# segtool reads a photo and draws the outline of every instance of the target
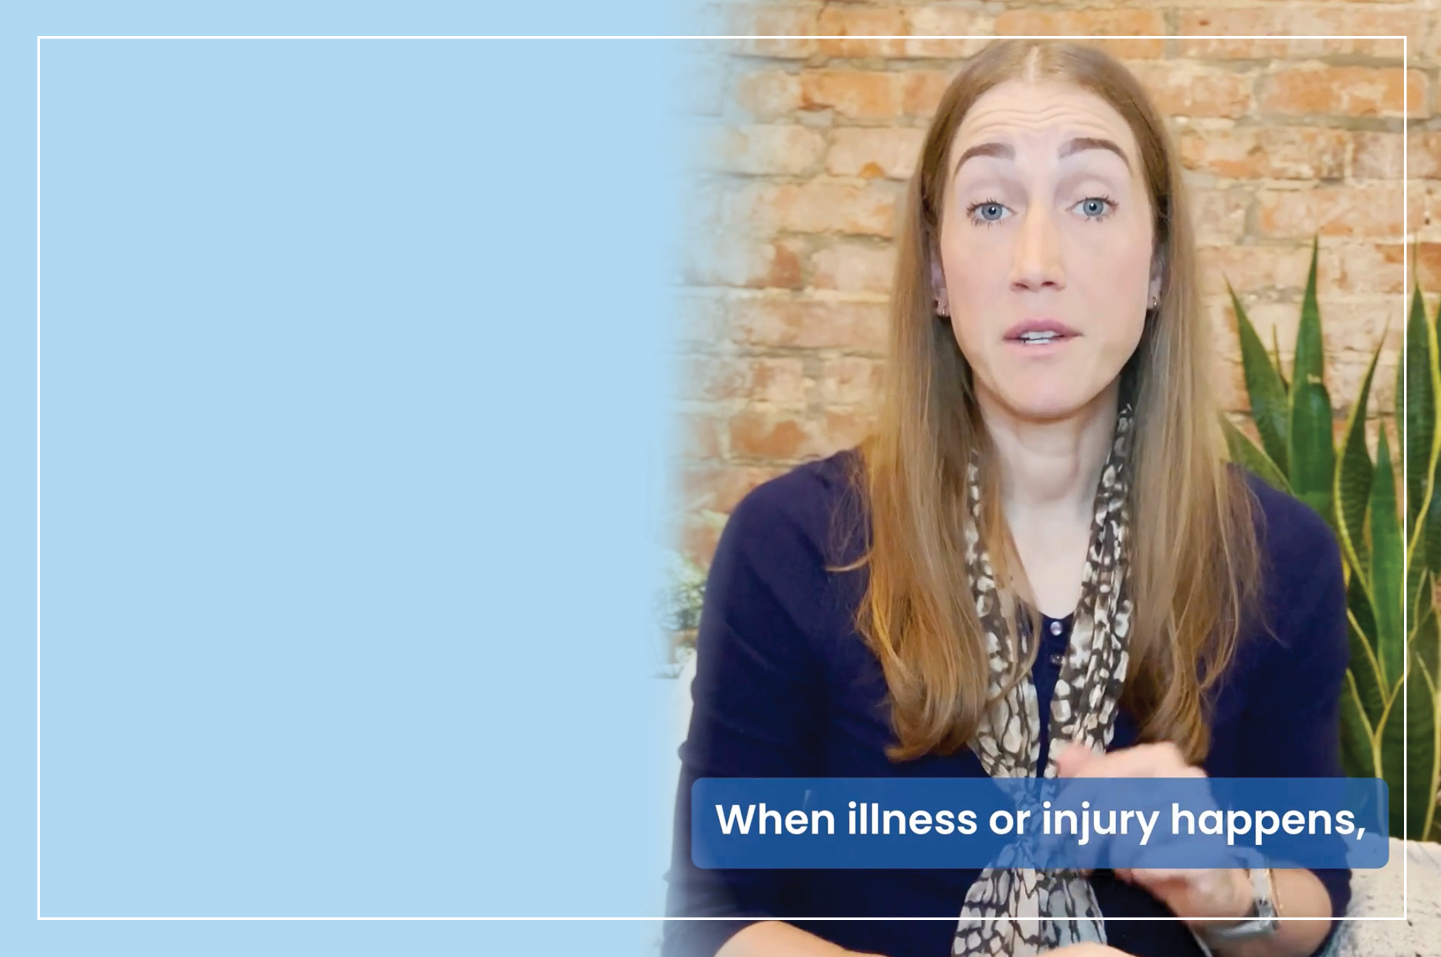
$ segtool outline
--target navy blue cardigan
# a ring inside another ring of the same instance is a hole
[[[852,626],[866,571],[831,573],[824,566],[849,562],[860,554],[861,538],[842,552],[833,548],[833,514],[853,515],[858,503],[845,475],[854,448],[798,467],[755,488],[738,504],[724,529],[711,567],[699,630],[692,713],[676,798],[673,860],[669,871],[668,916],[727,915],[745,919],[665,922],[665,957],[708,957],[747,923],[768,918],[956,916],[977,870],[701,870],[690,862],[690,787],[697,777],[965,777],[985,774],[971,749],[895,764],[883,752],[894,739],[885,710],[886,689],[879,662]],[[1210,751],[1202,766],[1210,777],[1339,776],[1339,699],[1349,656],[1342,563],[1334,535],[1313,509],[1247,475],[1255,496],[1264,562],[1264,612],[1274,633],[1246,628],[1231,669],[1213,697]],[[791,921],[846,948],[898,957],[943,957],[950,953],[955,920]],[[1108,942],[1129,954],[1175,957],[1202,953],[1180,921],[1106,921]],[[1100,870],[1091,879],[1105,916],[1169,916],[1166,907],[1143,890]],[[1045,716],[1058,671],[1054,655],[1066,647],[1070,621],[1046,619],[1034,677]],[[1350,870],[1317,870],[1339,916],[1350,899]],[[1123,709],[1118,715],[1111,751],[1137,743],[1137,724]]]

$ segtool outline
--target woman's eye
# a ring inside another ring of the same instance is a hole
[[[1006,214],[1006,207],[997,202],[991,201],[972,204],[969,210],[972,217],[980,221],[989,223],[999,221]]]
[[[1088,197],[1076,205],[1087,218],[1098,219],[1103,217],[1110,211],[1111,202],[1103,197]]]

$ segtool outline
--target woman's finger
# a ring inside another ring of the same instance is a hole
[[[1072,756],[1072,750],[1067,748],[1065,764],[1058,756],[1058,775],[1065,777],[1111,777],[1120,778],[1205,776],[1203,772],[1188,765],[1178,748],[1171,741],[1140,745],[1103,754],[1096,754],[1085,760]]]

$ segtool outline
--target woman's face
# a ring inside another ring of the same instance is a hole
[[[932,277],[943,314],[948,308],[958,345],[971,367],[983,403],[999,403],[1014,417],[1037,420],[1063,419],[1083,409],[1111,386],[1139,343],[1149,297],[1159,293],[1159,262],[1154,263],[1151,212],[1134,137],[1125,119],[1102,99],[1077,87],[1054,82],[1009,81],[991,89],[974,103],[955,134],[939,241],[940,262]]]

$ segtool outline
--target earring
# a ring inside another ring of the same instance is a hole
[[[939,316],[949,318],[949,311],[944,308],[939,298],[934,302],[934,311]]]
[[[1155,296],[1150,299],[1149,308],[1154,309],[1158,307],[1159,303],[1159,296]]]

